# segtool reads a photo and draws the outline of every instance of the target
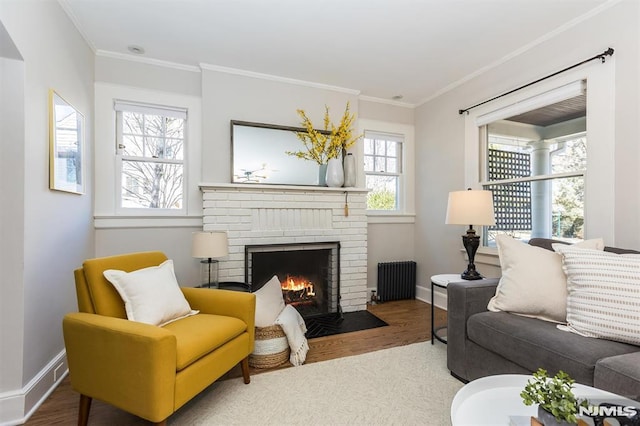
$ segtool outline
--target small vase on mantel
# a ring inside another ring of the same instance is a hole
[[[326,175],[326,182],[327,186],[332,187],[341,187],[344,183],[344,174],[343,167],[341,159],[337,158],[333,158],[328,160]]]
[[[321,186],[327,186],[326,180],[327,168],[327,164],[319,164],[318,179],[318,185]]]
[[[354,187],[356,184],[355,158],[352,153],[347,153],[344,159],[344,187]]]

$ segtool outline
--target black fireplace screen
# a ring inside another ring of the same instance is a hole
[[[339,297],[339,242],[329,243],[304,243],[261,245],[245,246],[245,280],[251,287],[252,291],[256,291],[276,274],[280,282],[285,303],[293,305],[304,318],[340,312]]]

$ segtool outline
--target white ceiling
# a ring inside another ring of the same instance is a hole
[[[389,100],[396,95],[403,95],[402,103],[418,104],[537,43],[552,33],[560,31],[606,7],[617,0],[58,0],[97,54],[131,55],[126,46],[135,45],[143,47],[146,52],[141,58],[197,67],[202,64],[236,69],[356,90],[363,96]]]

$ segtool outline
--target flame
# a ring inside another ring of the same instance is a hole
[[[306,290],[306,296],[315,296],[314,284],[310,282],[304,277],[291,276],[287,276],[285,280],[281,283],[281,287],[283,291],[299,291]]]

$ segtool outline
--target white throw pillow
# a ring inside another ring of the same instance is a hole
[[[505,235],[498,235],[496,239],[500,260],[502,274],[494,296],[489,302],[487,307],[491,312],[504,311],[554,322],[566,322],[566,304],[567,294],[566,277],[563,271],[561,257],[555,252],[528,244]],[[603,239],[595,239],[581,242],[575,245],[602,250],[604,246]]]
[[[561,246],[556,249],[562,256],[564,270],[568,278],[567,325],[562,328],[584,336],[601,338],[640,345],[640,254],[626,254],[622,255],[603,251],[577,249],[570,246]]]
[[[180,289],[176,279],[172,260],[168,260],[159,265],[129,272],[118,270],[105,270],[103,273],[106,279],[114,286],[124,302],[128,320],[161,326],[181,318],[199,313],[198,311],[192,310]]]
[[[274,275],[266,284],[254,293],[256,297],[255,324],[256,327],[267,327],[273,325],[276,319],[285,307],[284,298],[283,300],[281,284],[277,276]]]

